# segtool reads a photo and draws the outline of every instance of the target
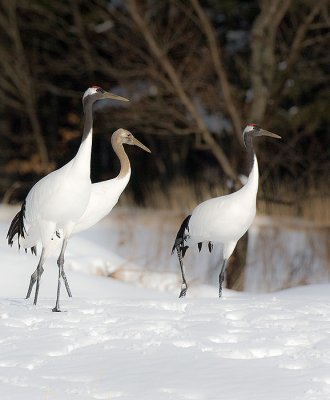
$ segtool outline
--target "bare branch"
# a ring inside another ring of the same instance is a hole
[[[182,103],[190,113],[194,119],[204,139],[223,168],[227,176],[236,181],[237,179],[237,175],[231,165],[227,157],[209,131],[202,118],[198,112],[196,107],[185,91],[177,73],[168,57],[161,49],[140,11],[135,0],[128,0],[127,2],[129,11],[132,18],[139,28],[151,51],[161,67],[165,70],[173,86],[173,89],[177,94]]]
[[[320,12],[322,8],[323,2],[320,1],[315,3],[297,30],[288,53],[288,57],[286,61],[286,67],[282,74],[281,78],[273,90],[272,97],[274,100],[273,107],[277,107],[277,106],[281,100],[281,94],[283,91],[284,86],[288,78],[292,72],[292,70],[300,54],[302,47],[306,44],[305,41],[306,35],[316,15]]]
[[[200,20],[203,29],[207,38],[214,67],[219,79],[224,98],[224,104],[231,119],[235,133],[240,143],[242,143],[242,125],[241,118],[237,110],[238,108],[232,96],[232,90],[222,59],[222,54],[220,46],[217,41],[215,32],[205,12],[201,6],[198,0],[191,0],[193,6]]]

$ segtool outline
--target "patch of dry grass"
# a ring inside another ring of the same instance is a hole
[[[258,214],[271,216],[290,217],[299,217],[323,224],[330,225],[330,189],[325,182],[319,183],[318,187],[301,188],[298,193],[289,183],[283,182],[272,182],[272,184],[267,186],[259,186],[257,205]],[[192,210],[196,205],[204,200],[214,197],[223,195],[228,193],[228,189],[220,185],[212,186],[205,182],[197,183],[182,179],[171,183],[168,187],[163,187],[159,184],[155,183],[147,188],[146,201],[146,207],[154,209],[181,211],[186,213]],[[124,206],[136,206],[135,202],[129,191],[125,191],[120,200],[120,204]]]
[[[264,187],[259,189],[258,200],[257,205],[259,214],[274,216],[289,217],[297,217],[313,221],[321,224],[330,225],[330,188],[325,180],[318,183],[318,185],[313,185],[306,187],[300,187],[297,191],[290,182],[278,182],[270,188]]]

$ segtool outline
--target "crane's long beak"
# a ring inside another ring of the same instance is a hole
[[[133,145],[135,145],[141,148],[146,151],[146,152],[151,153],[151,150],[144,145],[138,140],[134,137],[133,140]]]
[[[261,128],[260,133],[263,137],[264,136],[272,137],[277,139],[281,139],[281,136],[278,135],[266,130],[262,129]]]
[[[103,94],[104,98],[108,98],[120,101],[123,101],[128,102],[129,100],[121,96],[114,94],[110,92],[105,91]]]

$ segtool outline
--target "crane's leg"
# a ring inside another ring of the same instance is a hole
[[[225,259],[224,259],[219,276],[219,298],[222,297],[222,287],[224,279],[225,269],[226,264],[227,260]]]
[[[36,269],[31,276],[30,282],[26,298],[27,300],[30,296],[34,285],[37,281],[37,285],[39,285],[39,281],[44,271],[44,268],[40,265],[40,261]],[[64,268],[62,268],[62,277],[64,281],[69,298],[73,296],[72,295],[67,279],[66,275],[64,271]],[[60,261],[64,267],[64,254],[62,251],[57,262],[58,266],[59,265]],[[38,278],[39,275],[39,280]]]
[[[176,248],[180,265],[181,272],[182,276],[182,280],[181,291],[179,297],[179,298],[187,296],[186,295],[188,287],[186,282],[183,263],[180,247],[178,246],[176,246]]]
[[[67,239],[64,239],[62,247],[61,252],[57,261],[57,264],[59,268],[61,268],[61,275],[65,284],[66,290],[69,297],[72,297],[72,295],[68,282],[64,269],[64,253],[66,249],[67,243]],[[61,267],[60,266],[61,264]]]
[[[32,274],[31,279],[32,281],[32,277],[35,273],[34,281],[31,287],[31,283],[30,281],[31,291],[33,286],[35,281],[36,281],[36,287],[34,300],[33,304],[36,305],[37,303],[39,291],[40,283],[40,279],[42,274],[44,270],[42,266],[44,262],[44,249],[43,247],[40,258],[36,271]],[[30,291],[30,286],[29,289]],[[29,291],[28,294],[29,296]]]
[[[32,304],[36,305],[37,303],[39,291],[40,283],[40,279],[43,272],[43,268],[42,267],[37,269],[37,275],[36,288],[35,292],[34,303]]]
[[[30,296],[34,285],[37,279],[39,264],[38,265],[38,266],[34,272],[32,273],[28,290],[26,297],[27,300]],[[44,271],[44,270],[42,266],[40,266],[39,277],[39,279]]]
[[[67,243],[67,239],[65,238],[64,238],[61,251],[60,256],[58,261],[58,269],[59,267],[58,280],[57,293],[56,304],[54,308],[51,310],[54,312],[61,312],[59,305],[60,294],[61,282],[61,277],[63,277],[63,270],[64,254],[66,247]],[[59,261],[59,260],[63,260],[61,261]]]

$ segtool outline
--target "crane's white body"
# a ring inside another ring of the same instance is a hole
[[[113,208],[117,203],[121,194],[129,182],[131,172],[129,169],[129,173],[122,178],[117,177],[109,180],[92,184],[88,204],[83,213],[73,224],[71,232],[71,235],[88,229],[93,226],[111,212]],[[45,259],[51,256],[62,244],[65,233],[63,225],[57,224],[55,228],[52,232],[51,238],[45,250]],[[20,245],[24,248],[29,248],[42,242],[40,229],[38,224],[30,224],[25,238],[20,240]],[[37,221],[39,220],[38,215],[32,215]],[[31,208],[26,207],[30,214]],[[27,222],[32,219],[27,218]]]
[[[189,232],[186,242],[189,247],[192,245],[202,242],[222,243],[224,246],[224,258],[228,259],[232,253],[238,240],[242,237],[251,225],[256,213],[256,198],[258,187],[258,165],[256,157],[254,157],[254,163],[246,184],[240,189],[234,193],[223,196],[210,199],[199,204],[193,211],[189,223]]]
[[[73,233],[77,233],[85,230],[94,225],[111,212],[113,208],[117,203],[121,194],[129,182],[131,171],[122,178],[117,178],[97,183],[92,184],[91,194],[88,205],[85,211],[74,227]]]
[[[35,184],[30,191],[26,199],[26,207],[24,224],[26,232],[25,238],[20,239],[21,247],[28,248],[34,246],[40,241],[44,247],[50,246],[56,232],[61,230],[64,237],[69,237],[74,227],[85,211],[88,205],[91,195],[90,166],[90,153],[91,149],[92,131],[81,146],[75,158],[61,168],[50,173]]]

